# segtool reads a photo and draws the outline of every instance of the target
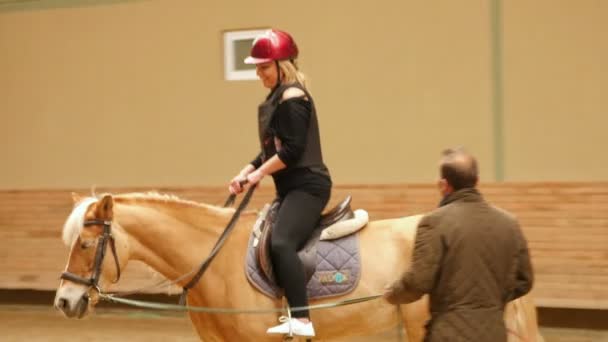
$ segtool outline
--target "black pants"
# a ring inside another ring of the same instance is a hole
[[[281,203],[276,223],[271,236],[271,253],[274,271],[279,285],[285,290],[285,295],[290,307],[308,306],[308,302],[305,278],[305,271],[297,253],[311,235],[319,220],[320,216],[330,197],[330,193],[328,189],[327,194],[315,195],[299,190],[293,190],[286,194]],[[309,311],[297,311],[292,313],[292,317],[309,317]]]

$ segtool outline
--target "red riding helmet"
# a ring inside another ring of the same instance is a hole
[[[258,64],[278,60],[295,59],[298,55],[298,48],[290,34],[286,32],[274,29],[272,29],[258,36],[254,41],[249,57],[245,58],[244,63],[249,64]]]

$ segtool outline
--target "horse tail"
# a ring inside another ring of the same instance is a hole
[[[529,298],[521,297],[511,302],[513,306],[513,324],[509,327],[508,325],[507,329],[509,336],[509,341],[528,342],[544,342],[544,339],[540,333],[537,322],[536,311]]]

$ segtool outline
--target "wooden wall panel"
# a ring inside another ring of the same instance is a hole
[[[516,214],[519,218],[529,242],[536,274],[535,296],[538,306],[556,307],[608,309],[608,183],[498,183],[482,185],[481,189],[488,200]],[[71,190],[56,190],[0,191],[0,288],[54,290],[58,284],[58,277],[66,262],[68,250],[61,242],[61,227],[71,209]],[[397,184],[393,185],[365,185],[335,186],[331,204],[349,194],[353,195],[353,208],[367,208],[373,220],[421,213],[433,209],[440,199],[435,187],[428,184]],[[202,187],[198,188],[160,188],[155,190],[202,202],[221,205],[226,197],[225,187]],[[144,265],[133,263],[128,266],[118,290],[129,290],[147,285],[161,279]],[[272,199],[272,186],[265,184],[254,196],[250,208],[260,208]],[[98,189],[114,193],[152,190],[136,188]],[[81,195],[90,192],[76,189]]]

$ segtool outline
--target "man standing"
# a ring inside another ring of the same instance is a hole
[[[422,218],[417,229],[411,267],[396,281],[387,287],[384,296],[387,301],[393,304],[413,302],[426,293],[430,296],[431,319],[427,324],[426,341],[507,341],[507,335],[503,317],[506,303],[528,293],[532,286],[533,275],[526,241],[516,219],[511,214],[487,203],[476,188],[478,177],[477,162],[473,156],[460,149],[444,151],[440,164],[440,179],[438,183],[443,198],[439,208]]]

